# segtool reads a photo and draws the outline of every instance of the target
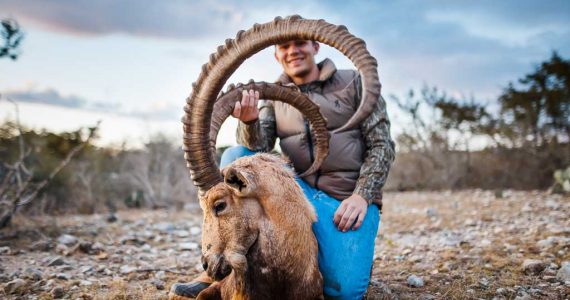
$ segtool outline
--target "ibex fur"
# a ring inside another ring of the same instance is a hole
[[[316,220],[314,209],[306,199],[291,170],[287,168],[284,160],[269,154],[257,154],[253,156],[241,158],[221,171],[225,180],[212,188],[199,200],[204,213],[202,242],[203,264],[209,275],[218,281],[202,292],[197,299],[276,299],[322,299],[322,277],[318,267],[317,256],[318,246],[310,225]]]

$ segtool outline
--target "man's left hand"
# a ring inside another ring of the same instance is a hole
[[[356,231],[361,225],[366,215],[368,206],[368,202],[364,198],[357,194],[353,194],[348,198],[342,201],[335,213],[333,221],[334,223],[340,231],[345,232],[351,228]]]

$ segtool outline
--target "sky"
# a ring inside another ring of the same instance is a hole
[[[511,82],[530,72],[556,50],[564,58],[570,57],[570,1],[418,1],[318,1],[314,0],[269,2],[265,1],[213,1],[173,0],[169,1],[133,0],[0,0],[0,19],[12,18],[17,20],[25,33],[20,56],[16,61],[5,58],[0,59],[0,94],[17,102],[22,123],[28,127],[62,131],[91,126],[102,119],[98,143],[104,146],[128,145],[136,148],[159,133],[181,142],[182,130],[180,119],[185,100],[209,55],[227,38],[233,38],[238,30],[251,28],[254,23],[270,22],[276,16],[300,15],[310,19],[323,19],[331,23],[345,25],[351,33],[365,40],[369,50],[378,60],[382,92],[386,99],[394,136],[406,125],[405,118],[390,99],[390,95],[402,96],[410,89],[419,89],[424,85],[435,86],[455,97],[470,97],[492,106],[503,89]],[[247,60],[227,83],[247,82],[250,78],[273,82],[281,72],[270,47]],[[332,58],[338,68],[353,68],[351,62],[334,49],[323,45],[316,59]],[[225,122],[217,145],[235,145],[235,119]],[[14,104],[0,99],[0,122],[16,118]]]

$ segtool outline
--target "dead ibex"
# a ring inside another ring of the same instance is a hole
[[[291,40],[314,40],[335,47],[349,58],[359,70],[362,77],[363,93],[362,100],[356,113],[338,132],[356,126],[370,114],[377,102],[380,92],[376,61],[368,52],[363,41],[350,34],[344,26],[336,26],[321,20],[305,20],[297,15],[283,19],[278,17],[272,22],[254,26],[251,30],[238,32],[235,40],[229,39],[210,58],[210,62],[204,66],[185,107],[184,126],[184,143],[185,157],[195,184],[200,190],[200,204],[204,212],[202,244],[203,262],[208,274],[218,281],[200,294],[198,299],[322,299],[322,279],[317,267],[317,245],[309,224],[315,220],[315,214],[296,183],[290,170],[285,167],[283,161],[268,155],[258,155],[238,160],[220,172],[216,165],[213,147],[221,123],[229,116],[242,90],[254,89],[260,92],[260,98],[283,101],[299,109],[311,124],[316,145],[315,161],[305,174],[316,171],[326,156],[328,145],[328,135],[325,122],[316,105],[294,88],[272,84],[251,82],[246,86],[232,87],[227,94],[217,97],[226,81],[245,59],[269,46]]]
[[[216,185],[209,191],[200,203],[204,212],[204,223],[202,240],[203,264],[209,275],[218,281],[200,294],[199,299],[322,299],[323,283],[317,260],[318,249],[317,242],[311,229],[312,222],[316,221],[316,216],[310,204],[295,181],[293,171],[284,167],[284,161],[276,156],[268,154],[258,154],[251,157],[242,158],[223,170],[225,183]]]

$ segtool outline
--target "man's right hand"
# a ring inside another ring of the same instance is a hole
[[[252,90],[247,91],[243,90],[241,102],[237,101],[233,111],[231,115],[245,123],[249,123],[253,122],[257,120],[259,115],[258,103],[259,99],[259,92]]]

